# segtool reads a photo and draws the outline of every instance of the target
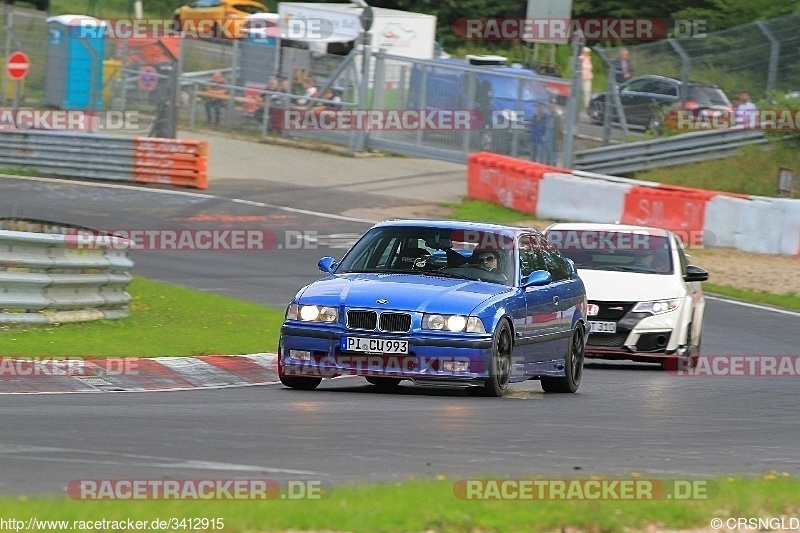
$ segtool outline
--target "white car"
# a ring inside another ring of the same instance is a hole
[[[700,267],[688,264],[682,241],[670,231],[651,227],[612,224],[560,223],[549,226],[545,233],[548,241],[574,262],[586,288],[590,331],[586,347],[586,357],[595,357],[660,363],[666,368],[680,364],[695,366],[699,357],[705,302],[700,282],[708,280],[708,272]]]

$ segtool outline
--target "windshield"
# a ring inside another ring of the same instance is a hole
[[[336,274],[355,273],[408,273],[475,280],[511,285],[514,278],[514,234],[510,233],[412,226],[404,227],[374,227],[348,252],[337,269]]]
[[[660,235],[652,235],[645,232],[629,232],[586,230],[552,230],[547,232],[547,240],[561,251],[564,256],[572,260],[578,269],[602,270],[658,274],[671,274],[673,269],[668,238]]]
[[[515,100],[518,99],[520,83],[522,83],[522,100],[527,101],[546,102],[548,99],[545,83],[537,80],[521,80],[517,78],[497,76],[490,78],[494,98],[498,98]]]
[[[718,88],[706,86],[690,86],[689,90],[688,99],[693,101],[702,106],[729,106],[730,103],[722,91]]]

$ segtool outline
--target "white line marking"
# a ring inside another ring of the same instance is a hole
[[[157,468],[173,468],[193,470],[259,472],[291,474],[296,475],[317,476],[322,475],[317,472],[269,467],[265,466],[205,461],[167,457],[132,454],[120,454],[107,452],[53,447],[32,447],[32,449],[0,450],[0,456],[39,461],[133,466]],[[79,454],[90,456],[86,458],[51,457],[59,453]],[[25,453],[40,452],[43,448],[50,457],[45,457],[43,453],[38,453],[33,457]],[[98,459],[97,456],[110,456],[111,459]]]
[[[718,301],[767,311],[783,314],[800,318],[800,312],[782,309],[769,306],[729,299],[721,297],[715,297],[706,295],[705,298],[708,300]]]
[[[197,193],[185,191],[177,191],[162,189],[143,188],[142,186],[99,183],[49,178],[0,174],[0,178],[28,181],[34,181],[64,185],[77,185],[102,188],[128,190],[143,193],[151,193],[183,196],[213,200],[222,200],[240,204],[272,209],[330,219],[369,224],[375,224],[377,221],[295,208],[242,199],[225,197],[203,193]]]

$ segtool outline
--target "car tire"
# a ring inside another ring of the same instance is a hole
[[[314,390],[321,382],[322,378],[314,377],[286,376],[279,376],[281,383],[287,387],[302,390]]]
[[[489,366],[489,377],[482,387],[471,387],[467,388],[467,394],[474,396],[495,397],[503,397],[510,381],[511,363],[511,356],[513,348],[513,339],[510,325],[507,320],[503,319],[497,325],[493,338],[492,347],[492,354]]]
[[[401,380],[398,378],[394,378],[376,377],[370,376],[365,378],[370,384],[376,387],[380,390],[388,391],[397,389]]]
[[[645,126],[645,131],[650,132],[656,135],[661,135],[664,130],[664,123],[662,115],[658,113],[654,112],[648,118],[647,122]]]
[[[604,103],[600,101],[596,100],[591,102],[588,112],[590,119],[592,124],[597,125],[603,124],[604,120]]]
[[[581,382],[585,357],[585,337],[582,326],[578,326],[573,331],[565,356],[565,377],[553,378],[545,377],[541,378],[541,386],[544,391],[550,393],[573,393],[577,391]]]
[[[175,16],[173,17],[172,26],[172,30],[178,32],[182,31],[182,22],[180,16]]]

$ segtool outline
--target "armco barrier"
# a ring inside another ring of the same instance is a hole
[[[676,186],[579,171],[554,171],[537,163],[515,160],[516,164],[508,163],[506,157],[481,153],[471,155],[468,160],[468,196],[504,205],[543,218],[608,223],[616,222],[661,227],[674,231],[690,245],[730,247],[745,251],[772,254],[800,255],[800,200],[768,198]]]
[[[632,187],[630,184],[610,181],[597,181],[587,192],[587,180],[569,174],[557,173],[545,173],[539,187],[539,201],[537,209],[537,215],[543,218],[565,219],[579,219],[586,222],[607,223],[614,223],[619,221],[619,214],[623,211],[626,195]]]
[[[537,208],[539,193],[539,184],[546,172],[560,172],[564,169],[486,152],[471,154],[468,158],[468,168],[467,191],[468,197],[498,204],[532,215],[537,215]]]
[[[127,305],[131,298],[125,289],[131,281],[130,271],[134,265],[123,250],[84,249],[78,250],[70,248],[67,235],[0,230],[0,323],[36,324],[124,318],[129,314]]]
[[[77,178],[137,182],[159,183],[204,189],[208,186],[207,169],[208,142],[153,138],[129,138],[71,132],[27,130],[0,130],[0,167],[30,169],[43,174]]]

